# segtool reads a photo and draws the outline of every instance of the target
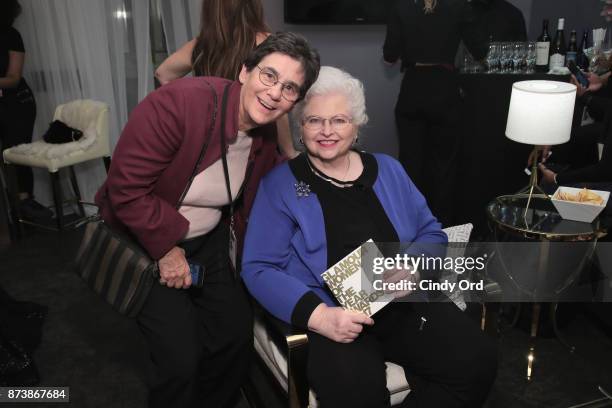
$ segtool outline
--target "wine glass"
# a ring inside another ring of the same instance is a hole
[[[512,45],[512,57],[513,73],[520,73],[523,67],[524,55],[524,42],[514,42]]]
[[[487,71],[489,73],[495,73],[499,71],[500,53],[500,42],[490,42],[488,50],[485,60]]]
[[[535,72],[536,56],[536,42],[531,41],[526,44],[526,73],[531,74]]]
[[[508,73],[511,71],[513,52],[512,42],[502,42],[501,45],[500,68],[500,73]]]

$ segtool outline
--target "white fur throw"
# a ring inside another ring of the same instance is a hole
[[[56,159],[81,153],[87,151],[96,141],[96,127],[90,127],[83,131],[83,137],[77,141],[59,144],[50,144],[43,141],[38,141],[31,143],[18,145],[12,149],[14,153],[29,156],[41,156],[50,159]]]

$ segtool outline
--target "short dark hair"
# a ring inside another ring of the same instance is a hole
[[[305,38],[298,34],[290,32],[279,32],[269,35],[261,44],[251,51],[244,62],[246,69],[250,72],[259,64],[262,59],[268,55],[276,52],[284,54],[300,62],[302,66],[304,74],[304,82],[300,89],[300,99],[302,99],[312,84],[316,81],[320,67],[320,58],[318,52],[313,48],[309,44]]]
[[[20,14],[22,9],[18,1],[16,0],[0,0],[0,28],[7,28],[12,26],[15,20]]]

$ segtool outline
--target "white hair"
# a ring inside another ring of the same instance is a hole
[[[358,127],[366,124],[368,120],[366,112],[364,88],[362,82],[341,69],[329,66],[322,66],[317,79],[308,91],[303,99],[294,107],[294,113],[299,122],[303,120],[304,111],[309,102],[312,97],[336,93],[344,94],[348,102],[350,115],[352,119],[352,123]]]

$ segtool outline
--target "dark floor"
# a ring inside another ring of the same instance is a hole
[[[45,324],[42,344],[34,355],[40,371],[43,386],[70,386],[71,407],[86,408],[92,407],[144,408],[146,399],[145,378],[147,367],[147,354],[134,322],[118,315],[88,290],[70,268],[71,257],[79,240],[80,231],[59,233],[36,231],[15,245],[0,247],[0,285],[15,298],[37,302],[49,306],[49,314]],[[528,337],[526,331],[519,328],[511,328],[499,336],[499,353],[500,363],[497,381],[487,404],[487,408],[540,407],[566,407],[602,397],[596,389],[599,384],[608,390],[612,390],[612,338],[587,309],[570,306],[565,311],[566,315],[574,315],[563,329],[566,339],[577,347],[572,354],[554,338],[539,338],[532,382],[525,381]],[[276,405],[271,395],[264,391],[262,408],[272,408]],[[261,374],[255,374],[257,382],[261,380]]]

